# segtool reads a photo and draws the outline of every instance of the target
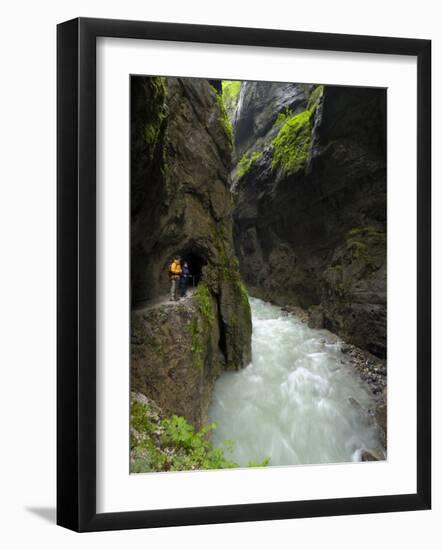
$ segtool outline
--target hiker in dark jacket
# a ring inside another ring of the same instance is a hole
[[[179,281],[179,288],[181,297],[184,297],[186,294],[188,280],[190,280],[191,275],[187,262],[184,262],[184,263],[181,270]]]

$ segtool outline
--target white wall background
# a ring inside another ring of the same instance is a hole
[[[439,154],[441,149],[442,41],[438,3],[428,0],[388,3],[383,0],[357,3],[353,0],[315,0],[299,3],[276,0],[260,5],[256,0],[215,2],[195,0],[155,2],[84,0],[58,2],[26,0],[3,5],[0,34],[2,81],[0,89],[1,174],[0,225],[0,356],[0,410],[2,450],[0,454],[0,542],[7,549],[24,548],[95,548],[98,543],[109,549],[127,547],[198,549],[210,547],[214,550],[247,547],[262,549],[286,547],[339,549],[398,548],[439,548],[441,543],[442,500],[440,467],[442,463],[440,346],[436,339],[441,333],[441,290],[434,285],[433,434],[433,511],[378,515],[298,520],[77,535],[55,526],[55,161],[55,63],[56,57],[55,24],[70,18],[84,16],[275,28],[315,31],[429,38],[433,39],[433,143],[434,281],[441,279],[440,219],[442,166]]]

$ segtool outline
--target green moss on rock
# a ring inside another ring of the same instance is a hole
[[[232,124],[230,120],[224,103],[222,94],[219,94],[217,90],[211,85],[212,90],[215,95],[218,106],[220,111],[220,115],[218,120],[226,135],[230,146],[233,150],[233,139],[234,137]]]
[[[272,168],[281,170],[284,175],[289,176],[304,169],[309,155],[312,137],[312,133],[310,121],[312,113],[307,110],[291,117],[284,123],[278,134],[272,142],[273,152]]]
[[[282,111],[283,112],[278,113],[274,123],[273,126],[278,126],[284,123],[290,118],[294,115],[293,111],[287,107]]]
[[[215,317],[213,309],[213,303],[211,295],[208,287],[206,283],[203,281],[199,283],[195,292],[195,297],[199,313],[206,324],[210,327],[214,321]]]
[[[312,120],[323,94],[324,89],[324,85],[318,85],[313,90],[310,95],[306,110],[298,114],[294,114],[288,109],[278,114],[274,125],[282,125],[281,129],[272,142],[273,152],[272,168],[280,170],[285,176],[289,176],[304,170],[310,153],[312,138]]]
[[[351,276],[344,268],[341,264],[339,264],[328,267],[325,271],[323,275],[329,297],[330,295],[338,303],[342,303],[348,301],[351,288]]]
[[[225,107],[227,112],[232,113],[235,111],[238,103],[241,86],[241,81],[236,81],[222,80],[222,96]]]
[[[310,95],[308,103],[307,108],[308,111],[313,112],[317,107],[323,95],[324,90],[324,86],[322,85],[317,85],[312,91]]]
[[[262,151],[253,151],[255,152],[250,152],[243,154],[238,163],[238,178],[241,179],[245,174],[249,172],[252,166],[262,155]]]
[[[236,281],[237,287],[238,287],[241,298],[243,305],[249,309],[250,311],[250,306],[248,297],[248,293],[246,288],[239,276]]]
[[[355,227],[347,233],[346,246],[347,253],[346,257],[348,262],[359,262],[364,266],[365,270],[372,271],[378,270],[385,260],[386,236],[385,230],[372,226]]]
[[[217,250],[216,261],[205,267],[203,271],[205,281],[211,293],[218,296],[220,323],[224,332],[226,369],[237,369],[246,366],[250,360],[251,312],[247,291],[242,281],[237,258],[226,252],[231,249],[230,239],[226,234],[224,229],[221,225],[213,234],[213,241]]]
[[[152,159],[157,141],[159,136],[162,123],[166,115],[165,102],[166,90],[165,77],[156,77],[148,80],[146,79],[143,86],[150,89],[146,91],[146,96],[151,98],[145,102],[145,112],[143,118],[148,121],[144,124],[143,135],[150,160]]]
[[[204,346],[202,329],[201,324],[199,318],[196,318],[191,321],[189,328],[190,335],[191,339],[191,349],[193,356],[193,366],[198,369],[202,369],[203,365],[203,360]]]
[[[197,314],[190,324],[189,329],[191,340],[191,349],[193,356],[193,364],[195,368],[202,369],[204,364],[204,355],[211,330],[215,317],[214,306],[212,296],[206,282],[202,280],[198,285],[195,294],[195,299],[197,306]]]
[[[370,276],[374,272],[381,268],[385,261],[386,248],[386,235],[384,230],[371,226],[362,226],[350,230],[346,235],[344,243],[336,250],[332,263],[324,272],[323,276],[326,286],[327,296],[340,302],[351,301],[352,287],[359,281]]]

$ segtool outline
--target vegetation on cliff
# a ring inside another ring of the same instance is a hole
[[[352,288],[358,285],[360,279],[368,277],[381,268],[385,260],[386,233],[384,229],[371,226],[355,227],[346,233],[344,243],[336,249],[330,265],[324,272],[323,277],[325,294],[324,299],[352,302]]]
[[[357,261],[361,262],[368,271],[375,271],[380,268],[385,259],[386,233],[385,228],[370,226],[363,226],[351,229],[347,234],[345,244],[348,254],[346,258],[348,263]]]
[[[220,94],[212,85],[212,90],[215,94],[216,100],[220,111],[220,115],[218,121],[220,125],[224,131],[229,143],[231,150],[233,147],[233,128],[232,123],[228,115],[225,103],[223,99],[223,93]]]
[[[321,307],[327,328],[339,334],[346,339],[382,358],[386,355],[385,329],[386,323],[386,301],[385,290],[386,268],[386,232],[383,226],[366,225],[353,228],[346,233],[343,243],[335,249],[330,263],[321,276]]]
[[[248,152],[243,154],[238,163],[238,179],[241,179],[245,174],[249,172],[254,163],[262,156],[262,151],[255,151],[253,152]]]
[[[230,238],[222,227],[213,238],[218,252],[217,256],[218,260],[212,269],[206,269],[205,279],[214,293],[224,289],[230,297],[229,303],[223,307],[227,312],[234,306],[237,312],[236,316],[228,315],[229,321],[221,323],[225,342],[226,369],[237,369],[247,365],[251,358],[249,343],[247,339],[251,337],[252,324],[250,304],[248,298],[248,294],[241,277],[238,259],[229,255],[228,251]]]
[[[227,453],[232,450],[234,443],[229,440],[225,440],[222,446],[215,448],[211,442],[210,435],[216,428],[216,423],[207,424],[197,431],[184,417],[178,415],[164,416],[160,408],[151,400],[140,394],[133,394],[131,401],[131,473],[170,471],[180,471],[234,468],[239,465],[225,457]],[[268,465],[269,459],[259,462],[250,462],[249,466],[257,467]]]
[[[215,318],[213,299],[208,287],[205,281],[201,281],[198,285],[194,295],[197,306],[197,314],[192,320],[190,325],[191,343],[191,349],[193,356],[193,361],[194,367],[199,369],[203,368],[203,360],[205,352],[205,344],[207,344],[207,336],[210,332]]]
[[[282,124],[282,126],[272,143],[273,149],[273,154],[272,169],[279,168],[285,176],[290,176],[304,169],[306,165],[310,152],[312,140],[312,118],[315,112],[323,92],[323,86],[316,86],[312,92],[309,99],[306,110],[297,114],[292,114],[290,110],[286,108],[283,112],[278,114],[275,124]]]
[[[236,81],[222,80],[222,97],[226,110],[229,115],[230,119],[233,119],[236,108],[238,103],[241,86],[241,81]]]
[[[311,142],[311,126],[310,124],[311,114],[308,110],[291,117],[286,120],[283,125],[277,136],[272,142],[273,150],[273,156],[272,169],[279,168],[285,176],[290,176],[301,170],[303,170],[306,164],[310,150]]]
[[[152,101],[144,103],[145,110],[144,115],[146,122],[144,126],[144,137],[147,148],[149,152],[150,159],[152,159],[156,144],[159,136],[161,125],[165,116],[165,106],[164,102],[166,93],[165,81],[164,77],[153,78],[150,84],[151,88]],[[149,85],[148,83],[144,83],[145,87]]]

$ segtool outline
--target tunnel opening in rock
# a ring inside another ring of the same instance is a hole
[[[160,285],[163,292],[167,291],[169,287],[169,268],[171,263],[176,256],[179,256],[181,265],[183,267],[185,263],[187,264],[190,274],[186,282],[187,289],[196,288],[201,280],[204,266],[207,264],[205,257],[200,253],[192,248],[185,248],[187,249],[178,250],[176,254],[172,256],[164,267],[161,274]]]
[[[190,272],[189,286],[196,287],[200,281],[202,276],[202,270],[206,263],[203,258],[199,255],[193,252],[185,252],[180,254],[181,258],[181,265],[184,266],[186,262]]]

